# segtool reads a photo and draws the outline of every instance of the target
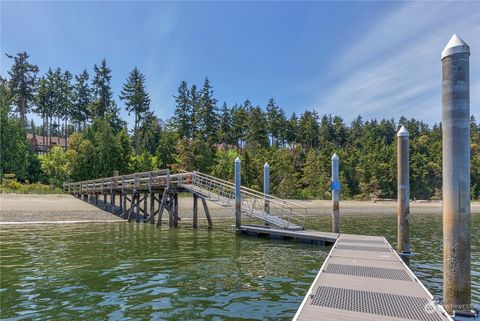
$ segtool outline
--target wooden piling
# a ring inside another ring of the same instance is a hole
[[[211,229],[213,225],[212,222],[212,221],[208,207],[206,200],[202,196],[202,202],[204,209],[205,214],[208,222],[208,228]]]
[[[195,230],[198,226],[198,196],[195,194],[193,194],[193,227]]]
[[[156,226],[158,227],[162,225],[162,220],[164,209],[165,211],[167,195],[168,195],[167,189],[165,189],[163,193],[162,197],[160,201],[160,206],[158,215],[157,222]]]
[[[178,227],[179,221],[180,221],[179,214],[179,205],[178,201],[179,193],[177,192],[175,193],[174,194],[174,200],[173,198],[174,204],[174,227]]]
[[[115,209],[115,185],[114,180],[115,179],[111,178],[110,183],[110,212],[113,213],[114,213]]]
[[[122,178],[122,182],[121,199],[122,199],[121,203],[122,211],[122,216],[127,210],[127,204],[126,206],[127,199],[127,195],[125,189],[125,180],[123,175]]]
[[[148,219],[147,202],[148,194],[146,191],[144,194],[143,203],[143,208],[144,220],[146,223],[147,218]]]

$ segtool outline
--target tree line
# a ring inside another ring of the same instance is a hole
[[[6,79],[1,79],[2,162],[0,174],[15,173],[20,180],[39,181],[60,185],[65,181],[75,181],[110,176],[115,169],[122,174],[161,168],[197,170],[233,181],[233,161],[239,154],[242,160],[242,184],[261,191],[263,163],[268,162],[271,167],[271,191],[281,197],[312,198],[330,198],[330,184],[331,156],[335,151],[341,158],[340,174],[342,185],[342,197],[360,199],[377,197],[396,198],[396,133],[402,124],[410,131],[411,197],[419,199],[441,199],[442,161],[441,124],[430,125],[419,120],[402,117],[397,121],[393,119],[365,120],[359,116],[348,124],[338,115],[320,115],[314,110],[307,110],[300,114],[287,115],[284,109],[272,97],[264,107],[252,103],[249,99],[235,104],[219,103],[214,95],[213,86],[207,77],[200,86],[182,81],[173,97],[175,108],[171,118],[161,121],[152,110],[145,77],[136,66],[125,79],[121,92],[115,97],[111,88],[111,70],[104,58],[99,65],[94,65],[92,78],[86,69],[77,75],[59,68],[48,69],[43,75],[39,75],[39,68],[30,62],[28,54],[23,52],[8,56],[14,61]],[[471,165],[472,199],[480,198],[480,124],[471,116]],[[48,137],[57,136],[68,137],[68,149],[54,148],[44,155],[36,156],[25,138],[27,131]],[[134,118],[131,131],[120,115],[120,105]],[[40,125],[26,121],[29,113],[36,113],[42,121]]]

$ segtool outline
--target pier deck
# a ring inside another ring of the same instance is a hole
[[[347,321],[369,320],[374,321],[391,321],[410,320],[433,321],[452,320],[440,306],[436,304],[433,297],[411,271],[383,237],[340,234],[332,249],[304,299],[293,320],[298,321],[338,320]]]

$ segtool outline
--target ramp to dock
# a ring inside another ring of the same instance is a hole
[[[315,321],[326,320],[359,321],[363,320],[380,321],[395,321],[408,320],[433,321],[452,320],[445,312],[441,306],[437,305],[433,297],[411,271],[383,237],[341,234],[334,245],[303,301],[293,320],[298,321]]]

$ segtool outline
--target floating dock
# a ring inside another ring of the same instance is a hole
[[[298,321],[315,321],[326,320],[359,321],[363,320],[374,321],[410,321],[414,320],[427,321],[435,321],[452,320],[440,305],[436,303],[433,297],[392,248],[384,237],[340,234],[304,299],[293,320]]]
[[[340,234],[335,233],[323,232],[311,230],[287,230],[285,229],[267,226],[253,225],[242,225],[240,229],[242,234],[259,236],[260,237],[264,236],[279,239],[286,240],[290,239],[298,241],[304,243],[317,244],[322,245],[335,243]]]

